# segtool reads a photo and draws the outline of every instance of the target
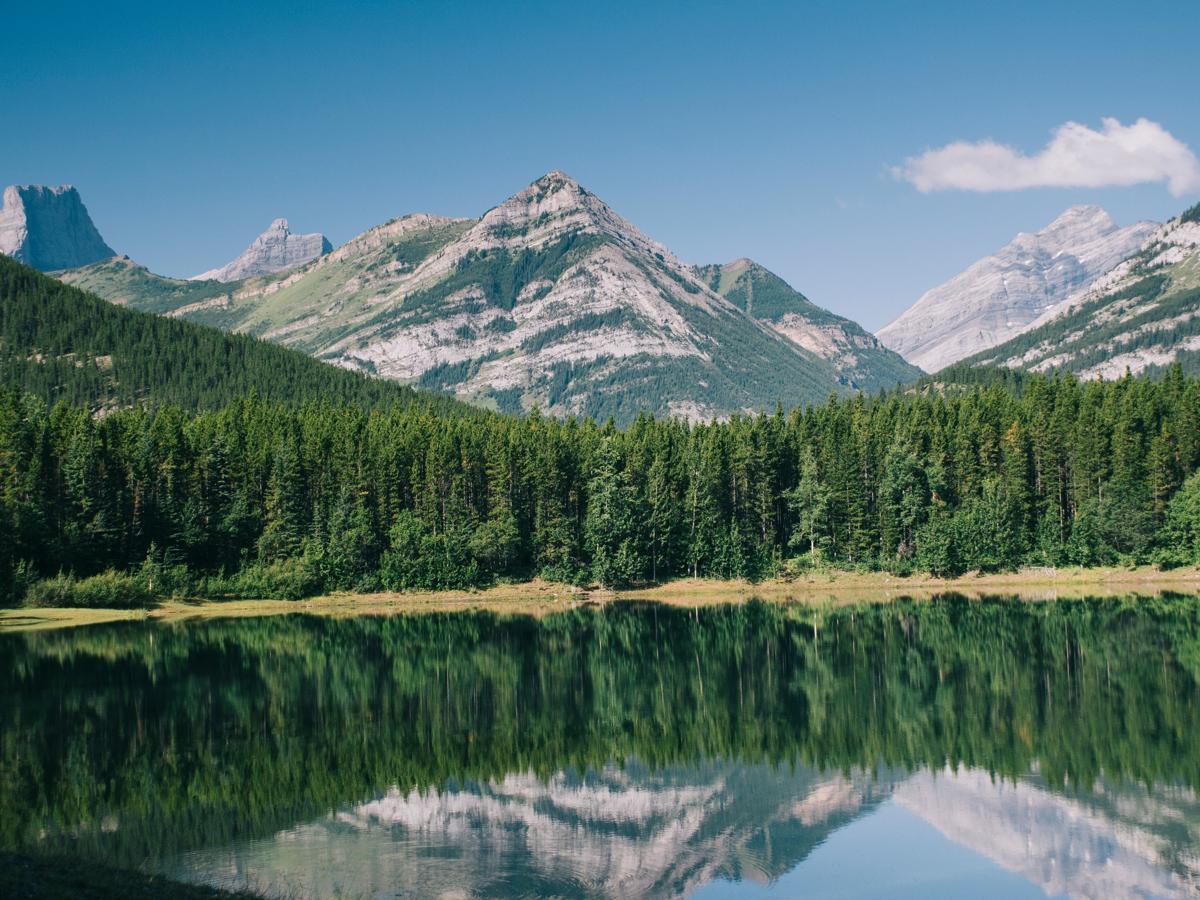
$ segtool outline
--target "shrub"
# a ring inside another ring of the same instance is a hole
[[[26,605],[37,607],[73,607],[122,609],[144,607],[152,601],[152,595],[140,579],[135,576],[110,570],[95,576],[79,579],[71,575],[61,573],[51,578],[43,579],[30,585],[26,593]]]
[[[390,532],[390,547],[383,555],[380,568],[380,580],[384,588],[395,591],[452,589],[474,586],[480,581],[481,575],[478,564],[467,551],[468,538],[465,533],[435,533],[412,513],[402,512]]]
[[[299,556],[269,563],[257,562],[248,565],[232,575],[211,577],[203,582],[200,591],[203,595],[212,599],[269,599],[298,600],[321,593],[323,585],[317,565],[308,556]]]

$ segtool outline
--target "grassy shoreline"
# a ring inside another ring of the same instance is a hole
[[[752,598],[781,603],[842,604],[887,601],[901,598],[930,599],[940,594],[955,593],[977,598],[992,595],[1013,595],[1030,601],[1120,595],[1154,596],[1166,593],[1200,593],[1200,569],[1189,567],[1163,571],[1153,567],[1114,568],[1043,568],[985,575],[973,574],[949,578],[920,575],[902,577],[888,574],[823,571],[753,583],[710,579],[680,579],[649,587],[612,591],[580,588],[537,580],[476,590],[361,594],[339,593],[302,600],[167,601],[147,609],[24,608],[0,610],[0,632],[29,631],[131,620],[175,621],[192,618],[242,617],[301,613],[334,616],[379,615],[485,610],[521,615],[542,615],[584,604],[628,600],[648,601],[688,607],[744,602]]]

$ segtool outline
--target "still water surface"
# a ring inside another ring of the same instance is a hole
[[[26,852],[64,852],[216,885],[249,886],[285,896],[402,897],[1194,897],[1200,885],[1200,599],[1037,602],[955,600],[816,610],[754,603],[696,610],[620,604],[529,619],[480,613],[340,619],[297,616],[168,624],[128,623],[0,637],[0,845]]]

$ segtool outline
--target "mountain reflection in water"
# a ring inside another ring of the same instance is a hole
[[[213,884],[247,885],[299,896],[673,896],[694,893],[820,895],[813,877],[832,846],[861,848],[861,870],[846,870],[836,892],[856,897],[880,848],[868,823],[900,822],[891,837],[962,855],[975,885],[1018,876],[1033,895],[1186,897],[1200,894],[1200,689],[1200,604],[1193,598],[1023,603],[948,599],[822,610],[751,603],[696,611],[623,604],[532,619],[481,613],[336,620],[302,616],[157,625],[143,622],[0,638],[0,843],[25,852],[71,852]],[[896,896],[953,896],[955,890],[912,856],[876,876],[912,889]]]

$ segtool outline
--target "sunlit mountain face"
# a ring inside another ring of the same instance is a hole
[[[157,625],[141,622],[0,638],[0,843],[25,853],[64,852],[222,886],[250,886],[278,896],[454,897],[463,896],[962,896],[1185,897],[1200,893],[1200,689],[1200,602],[1192,598],[1037,603],[943,599],[832,609],[758,604],[690,610],[619,604],[530,619],[477,613],[341,620],[289,617]]]

